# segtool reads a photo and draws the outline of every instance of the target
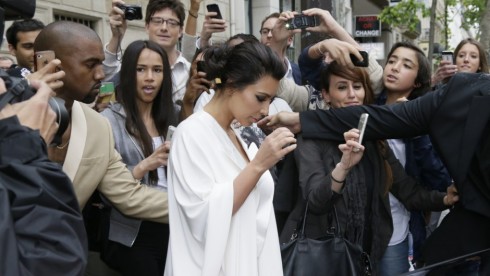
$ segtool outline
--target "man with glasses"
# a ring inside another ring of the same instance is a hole
[[[180,103],[184,94],[187,81],[189,77],[190,64],[177,49],[177,44],[183,35],[183,28],[185,17],[185,9],[182,3],[178,0],[150,0],[146,8],[145,25],[146,32],[148,33],[149,39],[159,44],[166,52],[168,56],[172,71],[173,91],[173,99],[174,103]],[[105,55],[104,70],[107,76],[106,79],[110,79],[115,76],[114,82],[118,85],[118,77],[116,75],[120,69],[120,58],[122,55],[120,47],[121,42],[127,27],[127,22],[124,16],[124,12],[118,7],[125,3],[121,0],[112,0],[112,9],[109,15],[112,34],[111,39],[104,49]]]
[[[271,47],[272,34],[272,30],[274,27],[280,15],[280,14],[276,12],[271,14],[264,19],[261,24],[260,35],[260,42],[270,47]],[[287,71],[285,77],[289,79],[293,79],[297,85],[302,85],[301,73],[298,65],[292,62],[287,58],[286,53],[287,47],[279,50],[274,49],[277,53],[284,61]],[[293,36],[287,38],[287,46],[289,47],[293,41]]]

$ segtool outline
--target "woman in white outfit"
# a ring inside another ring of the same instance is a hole
[[[274,184],[268,169],[296,147],[294,135],[285,128],[278,129],[267,136],[259,150],[253,142],[249,146],[241,140],[234,119],[240,126],[249,126],[268,114],[269,104],[274,97],[280,80],[285,74],[284,65],[268,47],[256,42],[245,42],[232,48],[224,46],[207,50],[205,55],[207,79],[214,81],[216,94],[202,110],[193,114],[179,125],[173,137],[168,170],[170,225],[171,233],[165,275],[228,275],[239,276],[268,275],[283,275],[279,244],[272,203]]]

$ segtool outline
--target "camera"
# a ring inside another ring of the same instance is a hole
[[[125,19],[128,20],[140,20],[143,18],[142,14],[142,10],[141,6],[137,5],[118,5],[118,6],[124,13]]]
[[[20,102],[27,100],[33,96],[35,92],[29,85],[27,80],[22,78],[13,77],[9,75],[4,70],[0,70],[0,77],[4,80],[7,91],[0,95],[0,109],[3,108],[6,103],[10,103],[12,104]],[[67,110],[64,104],[64,100],[55,97],[51,97],[48,102],[51,109],[55,112],[57,117],[56,122],[58,123],[59,127],[55,136],[53,140],[53,144],[58,145],[61,143],[61,138],[67,127],[69,123],[70,118]]]
[[[301,14],[297,15],[295,15],[293,19],[288,20],[286,24],[286,28],[289,30],[298,29],[305,29],[303,28],[318,26],[319,22],[315,16],[309,16]]]

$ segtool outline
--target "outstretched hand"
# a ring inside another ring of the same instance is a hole
[[[456,74],[458,70],[456,65],[452,64],[452,62],[447,60],[442,60],[439,66],[436,70],[432,77],[431,81],[432,85],[433,86],[451,77],[455,74]]]
[[[299,118],[299,113],[291,112],[287,112],[283,111],[273,115],[270,115],[264,118],[257,123],[258,127],[259,127],[267,134],[271,133],[271,132],[280,127],[285,127],[289,129],[293,133],[299,133],[301,130],[301,126]]]
[[[120,0],[112,0],[112,8],[109,14],[109,21],[113,37],[115,37],[119,39],[123,37],[127,28],[127,21],[124,17],[124,12],[119,7],[119,5],[125,5],[124,1]]]

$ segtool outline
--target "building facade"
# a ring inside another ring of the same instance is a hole
[[[402,40],[411,40],[420,44],[421,48],[427,50],[429,19],[422,19],[421,29],[415,34],[408,36],[398,29],[376,22],[376,18],[383,8],[390,4],[390,0],[353,0],[349,1],[339,0],[203,0],[199,11],[197,31],[200,31],[203,22],[207,4],[215,3],[219,5],[222,14],[228,24],[226,32],[213,35],[213,40],[218,42],[238,33],[250,33],[259,37],[260,24],[267,15],[284,10],[294,10],[299,11],[315,7],[329,10],[339,23],[360,42],[363,47],[376,56],[379,60],[383,60],[391,45]],[[108,41],[111,36],[108,15],[111,8],[111,0],[37,0],[36,12],[34,18],[38,19],[47,24],[57,20],[69,20],[79,22],[88,26],[96,31],[104,42]],[[296,60],[301,48],[324,38],[326,36],[304,32],[296,35],[294,44],[288,53],[290,59]],[[131,42],[137,39],[147,39],[143,20],[128,21],[128,29],[121,44],[123,49]],[[138,4],[142,6],[144,15],[148,0],[126,0],[126,4]],[[436,23],[436,42],[442,41],[441,23]],[[438,14],[442,14],[444,0],[439,0]],[[6,41],[1,48],[2,53],[8,53]],[[190,6],[190,0],[182,0],[186,9]],[[6,30],[9,26],[11,22],[6,22]]]

